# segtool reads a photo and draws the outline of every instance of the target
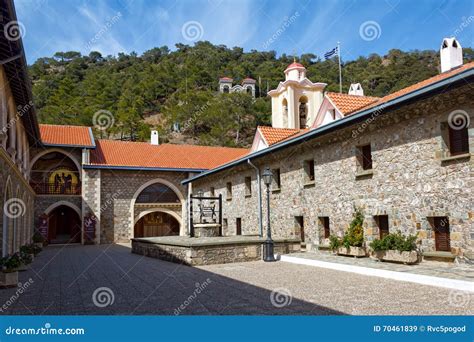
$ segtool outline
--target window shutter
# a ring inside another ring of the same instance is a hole
[[[377,216],[377,222],[379,229],[379,235],[380,239],[381,239],[387,235],[389,234],[389,227],[388,216],[386,215],[380,215],[382,216]]]
[[[449,131],[449,147],[451,155],[457,155],[467,153],[469,152],[469,144],[468,131],[467,127],[460,129],[452,129],[450,126]]]
[[[371,146],[369,145],[364,145],[366,146],[362,146],[361,150],[362,154],[362,166],[364,170],[368,170],[372,169],[372,163]]]

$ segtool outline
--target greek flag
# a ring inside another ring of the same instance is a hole
[[[324,54],[325,59],[327,60],[331,58],[333,56],[338,54],[338,48],[336,47]]]

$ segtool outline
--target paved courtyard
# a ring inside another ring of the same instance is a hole
[[[255,262],[194,267],[189,267],[132,254],[128,245],[104,245],[100,246],[65,246],[47,247],[35,260],[30,270],[19,273],[24,292],[16,296],[17,289],[0,289],[1,314],[65,315],[70,314],[204,315],[254,314],[287,315],[393,314],[422,315],[474,314],[474,295],[446,289],[378,278],[320,268],[280,262],[274,263]]]

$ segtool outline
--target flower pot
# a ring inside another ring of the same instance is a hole
[[[12,272],[0,272],[0,288],[3,288],[16,287],[18,283],[18,273],[19,272],[16,271]]]
[[[410,264],[415,264],[421,261],[421,257],[418,251],[405,251],[401,252],[397,250],[389,250],[385,251],[373,251],[371,257],[381,261],[393,262],[397,263]]]
[[[23,264],[17,268],[17,271],[21,272],[26,271],[29,269],[29,265],[25,264]]]
[[[358,257],[366,257],[367,255],[366,249],[363,247],[357,247],[351,246],[348,248],[344,247],[340,247],[337,249],[337,253],[338,255],[342,255]]]

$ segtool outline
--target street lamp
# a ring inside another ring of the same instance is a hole
[[[270,186],[272,182],[273,176],[272,171],[268,168],[266,168],[263,173],[263,179],[266,186],[267,200],[267,237],[264,243],[264,255],[263,260],[266,262],[272,262],[277,260],[274,257],[274,243],[271,237],[270,214]]]

